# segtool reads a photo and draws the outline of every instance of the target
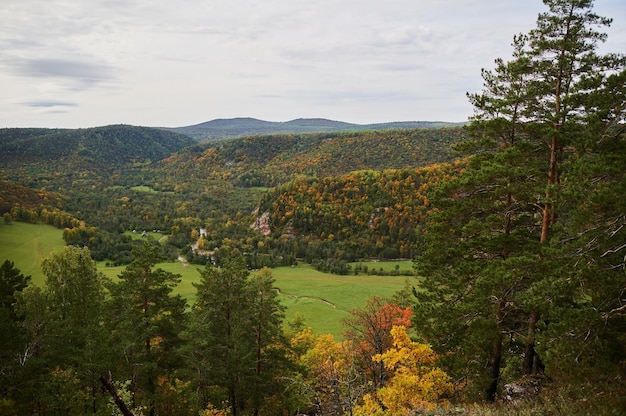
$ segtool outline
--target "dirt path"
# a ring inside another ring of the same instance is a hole
[[[276,292],[280,295],[295,299],[303,299],[314,300],[319,301],[328,305],[336,309],[337,307],[335,304],[325,299],[317,297],[303,296],[294,295],[281,292],[279,288],[275,288]]]

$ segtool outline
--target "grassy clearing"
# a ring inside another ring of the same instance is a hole
[[[331,333],[339,340],[344,330],[341,321],[354,309],[363,307],[369,298],[373,296],[389,297],[404,287],[406,277],[376,276],[341,276],[323,273],[306,264],[296,267],[280,267],[272,270],[276,286],[279,291],[279,298],[286,307],[286,322],[292,321],[298,316],[304,318],[305,323],[317,333]],[[201,266],[176,263],[160,263],[156,266],[172,273],[181,274],[181,282],[175,291],[184,297],[191,306],[195,301],[196,290],[192,283],[199,282]],[[107,267],[102,263],[98,263],[99,270],[114,280],[124,268],[123,266]],[[394,268],[393,264],[386,267]]]
[[[272,270],[280,294],[279,298],[286,307],[286,321],[289,322],[298,316],[304,318],[306,325],[311,326],[316,333],[331,333],[339,340],[344,329],[341,322],[354,309],[363,307],[369,298],[375,295],[382,297],[389,297],[403,288],[407,276],[370,276],[366,274],[342,276],[322,273],[307,265],[300,265],[296,267],[280,267]],[[43,285],[44,279],[40,269],[40,261],[49,255],[53,250],[65,246],[61,230],[47,225],[36,225],[18,222],[14,222],[10,225],[0,224],[0,261],[11,260],[24,274],[32,276],[34,285]],[[181,282],[175,292],[180,294],[192,305],[195,301],[196,290],[192,283],[199,281],[202,266],[194,265],[185,265],[179,262],[157,264],[158,267],[181,276]],[[104,262],[99,262],[98,269],[112,279],[116,279],[125,267],[107,267]],[[387,271],[395,270],[398,262],[373,262],[361,264]],[[400,271],[412,267],[411,262],[400,262]],[[130,234],[137,238],[142,238],[140,233]],[[157,233],[153,235],[157,239],[164,236]]]
[[[16,267],[25,275],[30,275],[34,284],[41,285],[44,281],[44,277],[40,267],[41,260],[49,256],[52,251],[65,245],[65,243],[62,237],[63,231],[48,225],[36,224],[31,224],[13,221],[10,225],[4,224],[0,224],[0,264],[7,260],[13,261]]]
[[[286,313],[287,321],[291,320],[297,315],[304,317],[305,323],[310,326],[318,333],[330,333],[339,339],[344,329],[341,322],[354,309],[363,307],[369,298],[375,295],[381,297],[390,297],[399,290],[403,289],[406,277],[396,276],[377,276],[355,275],[341,276],[322,273],[307,265],[292,268],[282,267],[273,270],[273,274],[283,302],[288,309]],[[388,266],[391,270],[396,266],[392,264]]]
[[[177,287],[175,293],[179,294],[186,299],[189,304],[194,304],[196,292],[193,282],[198,282],[200,278],[200,271],[205,266],[193,265],[184,265],[180,262],[172,262],[170,263],[160,263],[156,265],[156,267],[172,273],[181,275],[181,282]],[[105,262],[97,262],[98,270],[114,281],[125,268],[125,266],[116,266],[110,267],[105,265]]]
[[[150,237],[162,244],[168,239],[168,236],[161,233],[157,231],[146,231],[145,237],[143,235],[143,230],[136,230],[136,232],[128,231],[124,232],[124,234],[130,237],[135,240],[145,239],[145,238]]]
[[[407,272],[413,272],[413,262],[409,260],[402,260],[400,261],[376,261],[358,262],[354,262],[350,263],[353,270],[357,267],[360,266],[362,269],[367,268],[368,272],[374,271],[383,271],[384,273],[388,273],[396,270],[400,273]]]
[[[138,192],[152,193],[156,193],[158,192],[148,186],[143,185],[139,185],[137,186],[133,186],[129,188],[132,190]]]

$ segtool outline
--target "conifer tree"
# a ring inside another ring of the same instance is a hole
[[[422,326],[424,336],[455,351],[457,358],[477,365],[466,366],[469,377],[479,373],[483,362],[489,363],[484,386],[487,398],[494,400],[503,364],[511,366],[519,360],[522,364],[511,372],[529,373],[543,370],[544,364],[537,353],[537,328],[546,326],[554,317],[555,306],[575,302],[576,290],[570,279],[577,269],[562,238],[571,233],[570,214],[579,202],[567,191],[575,177],[571,170],[577,156],[594,140],[598,123],[588,124],[608,108],[619,107],[605,85],[623,65],[623,57],[615,55],[598,56],[597,46],[606,36],[595,28],[610,25],[610,19],[599,17],[591,11],[592,0],[544,0],[549,11],[539,15],[536,29],[514,38],[512,60],[497,59],[494,71],[483,70],[484,91],[468,96],[476,111],[469,129],[473,139],[465,148],[473,155],[464,174],[442,186],[433,197],[437,208],[428,223],[418,268],[426,277],[427,294],[421,295],[421,309],[416,311],[416,325]],[[446,317],[445,322],[438,321],[433,315]],[[543,342],[543,354],[549,355]]]
[[[176,359],[175,350],[179,343],[179,335],[184,327],[186,301],[179,295],[173,295],[173,290],[180,281],[179,275],[155,267],[159,259],[157,252],[158,248],[148,242],[133,251],[134,259],[119,276],[119,282],[110,285],[111,300],[109,305],[111,330],[113,335],[111,339],[111,347],[123,365],[124,370],[115,375],[123,380],[130,380],[133,393],[133,399],[146,406],[150,414],[155,413],[155,395],[158,377],[167,373],[168,369],[175,367]],[[139,403],[131,403],[134,408]]]
[[[16,267],[12,261],[6,260],[0,267],[0,397],[7,398],[9,390],[14,388],[17,383],[21,362],[21,352],[24,345],[28,343],[27,332],[23,328],[22,323],[24,318],[18,310],[17,302],[20,295],[29,284],[31,277],[25,275]]]
[[[203,395],[203,405],[215,401],[220,404],[220,397],[211,397],[211,392],[222,390],[231,414],[236,415],[246,410],[258,415],[266,398],[280,391],[281,382],[278,375],[287,363],[282,328],[283,308],[279,303],[269,269],[251,279],[243,257],[234,253],[226,253],[220,259],[220,267],[209,264],[201,273],[200,283],[196,284],[197,300],[192,313],[190,327],[187,334],[188,344],[184,352],[195,373],[194,379]]]

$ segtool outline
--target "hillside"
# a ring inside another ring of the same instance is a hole
[[[315,180],[327,187],[342,183],[337,189],[359,188],[361,193],[347,192],[341,196],[342,211],[333,211],[338,197],[310,186],[306,193],[315,195],[316,201],[300,201],[314,211],[317,203],[328,204],[324,211],[339,215],[329,229],[294,228],[299,235],[306,235],[307,240],[321,241],[328,247],[337,247],[350,239],[373,242],[360,244],[362,251],[347,250],[341,258],[409,256],[408,247],[415,239],[413,230],[424,202],[411,202],[400,216],[385,208],[423,197],[414,195],[426,180],[418,173],[408,173],[418,179],[406,182],[401,188],[393,189],[397,174],[389,173],[395,170],[411,171],[426,166],[452,161],[455,157],[451,146],[465,138],[465,130],[459,127],[428,129],[403,129],[356,132],[252,136],[215,143],[193,143],[191,138],[162,130],[127,126],[111,126],[93,129],[69,130],[7,129],[0,131],[0,178],[10,179],[2,196],[4,212],[18,203],[24,208],[20,215],[30,221],[42,220],[52,212],[64,221],[56,221],[64,227],[75,218],[98,230],[80,230],[82,241],[89,246],[95,258],[121,264],[128,260],[131,246],[123,233],[132,230],[164,230],[169,237],[165,257],[176,258],[179,251],[195,262],[191,247],[193,230],[211,224],[205,243],[212,248],[220,247],[227,240],[249,253],[248,241],[274,240],[257,253],[272,265],[289,264],[294,251],[277,241],[290,225],[281,213],[294,208],[283,204],[279,191],[292,182]],[[271,214],[276,233],[267,237],[250,228],[255,219],[252,214],[261,199],[262,210]],[[64,197],[62,206],[55,200],[38,197],[43,189],[56,192]],[[356,171],[373,172],[367,181],[342,177]],[[381,227],[363,227],[368,218],[380,211]],[[359,212],[359,227],[341,223],[342,218]],[[303,246],[302,252],[309,258],[326,255]],[[326,240],[330,233],[338,239],[334,244]],[[327,221],[317,215],[306,221]],[[401,248],[398,239],[406,237],[406,241]],[[268,204],[277,204],[273,211],[268,208]]]
[[[0,213],[8,212],[16,205],[29,209],[42,205],[51,207],[62,208],[67,198],[57,193],[31,189],[9,181],[0,180]]]
[[[284,122],[275,122],[260,120],[252,118],[234,118],[230,119],[217,119],[189,126],[174,128],[170,130],[189,136],[200,142],[207,142],[250,136],[285,134],[324,133],[333,133],[354,131],[419,128],[430,128],[458,126],[463,123],[454,123],[423,121],[414,121],[371,124],[356,124],[318,118],[302,118]]]
[[[3,178],[19,180],[27,176],[31,185],[43,186],[56,178],[92,178],[105,175],[109,175],[117,170],[144,165],[162,159],[194,142],[191,138],[175,133],[152,128],[121,125],[83,129],[0,129],[0,167],[3,171]]]
[[[167,177],[183,176],[187,178],[226,180],[238,186],[273,186],[287,182],[299,175],[322,177],[341,175],[357,170],[373,170],[415,168],[453,160],[455,156],[451,146],[465,138],[465,131],[459,127],[428,129],[411,129],[315,134],[269,135],[243,138],[215,143],[199,144],[188,148],[166,159],[160,164]]]
[[[339,176],[319,178],[301,178],[267,192],[260,201],[256,223],[257,229],[276,240],[275,244],[282,244],[298,252],[297,256],[313,262],[317,259],[334,258],[349,261],[370,257],[376,257],[382,259],[413,258],[418,235],[417,228],[423,224],[430,204],[427,195],[433,188],[443,181],[458,174],[465,164],[458,161],[454,163],[435,165],[424,168],[395,169],[379,171],[365,170]]]

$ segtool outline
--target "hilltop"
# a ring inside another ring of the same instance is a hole
[[[460,126],[465,123],[454,123],[435,121],[406,121],[370,124],[357,124],[318,118],[300,118],[284,122],[278,122],[266,121],[253,118],[233,118],[229,119],[217,119],[194,125],[168,129],[189,136],[200,142],[208,142],[250,136],[282,134],[323,133],[335,133],[339,132],[375,130],[431,128]]]

